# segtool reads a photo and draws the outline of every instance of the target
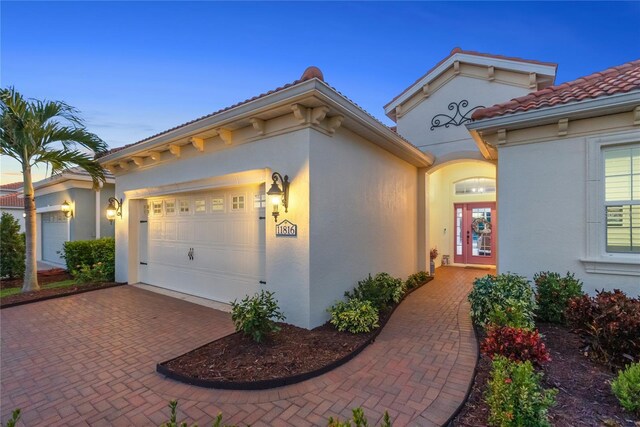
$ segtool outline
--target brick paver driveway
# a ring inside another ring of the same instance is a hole
[[[436,279],[407,298],[395,313],[376,341],[352,361],[327,374],[298,384],[266,391],[230,391],[203,389],[168,380],[155,372],[155,364],[234,331],[229,314],[129,286],[109,289],[1,310],[1,391],[2,421],[6,421],[12,409],[21,407],[25,426],[48,425],[158,425],[168,419],[166,405],[170,399],[178,398],[181,417],[205,425],[221,410],[227,422],[257,425],[284,426],[325,425],[329,416],[349,417],[351,407],[363,406],[371,421],[377,421],[387,409],[396,425],[442,425],[462,401],[472,376],[476,358],[476,343],[468,313],[466,298],[473,278],[486,272],[448,267],[438,269]]]

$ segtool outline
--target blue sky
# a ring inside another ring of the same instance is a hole
[[[2,87],[13,85],[27,97],[63,100],[81,110],[90,129],[114,147],[127,144],[297,79],[308,65],[316,65],[324,72],[325,80],[387,124],[392,123],[384,116],[382,106],[448,54],[453,47],[559,63],[557,82],[563,82],[640,57],[640,2],[500,2],[496,3],[466,2],[258,2],[229,3],[215,2],[17,2],[1,1],[0,80]],[[1,158],[2,183],[19,180],[17,164]]]

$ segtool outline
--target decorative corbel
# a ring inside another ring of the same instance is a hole
[[[324,119],[329,111],[329,107],[325,106],[318,106],[320,107],[316,107],[311,110],[311,123],[315,125],[319,125],[322,120],[324,120]]]
[[[118,164],[120,168],[120,169],[125,170],[125,171],[129,169],[129,162],[125,160],[126,161],[120,161]]]
[[[170,144],[169,146],[169,150],[171,154],[178,158],[180,157],[181,153],[181,147],[178,145],[174,144]]]
[[[532,89],[536,89],[537,87],[537,74],[535,73],[530,73],[529,76],[529,88]]]
[[[299,104],[293,104],[291,107],[295,118],[302,124],[306,123],[309,121],[308,112],[309,114],[309,109]]]
[[[640,125],[640,106],[636,106],[634,110],[634,119],[633,124],[637,126],[638,125]]]
[[[503,144],[507,142],[507,133],[506,129],[499,129],[497,133],[498,141],[499,144]]]
[[[265,134],[266,124],[265,120],[260,119],[256,118],[250,118],[250,122],[255,130],[257,131],[259,135],[263,135]]]
[[[487,77],[489,81],[494,81],[495,79],[495,70],[494,66],[489,66],[487,70]]]
[[[422,92],[423,98],[425,98],[429,97],[430,93],[430,90],[429,85],[427,82],[422,88]]]
[[[220,129],[217,129],[218,135],[221,138],[225,145],[231,145],[232,143],[232,131],[227,129],[222,128],[218,128]]]
[[[396,118],[398,118],[402,117],[403,113],[402,106],[400,105],[398,105],[395,109]]]
[[[142,166],[144,163],[144,158],[135,156],[137,157],[132,157],[132,159],[135,165],[138,166]]]
[[[156,161],[160,159],[160,152],[154,151],[150,151],[149,154],[150,158],[154,161]]]
[[[454,73],[455,75],[459,75],[460,73],[460,62],[458,61],[454,61],[453,66]]]
[[[568,125],[569,121],[568,118],[563,118],[558,121],[558,136],[566,136],[568,132]]]
[[[199,152],[203,152],[204,150],[204,139],[202,138],[197,138],[193,137],[188,141],[190,141],[194,148],[196,148]]]
[[[344,116],[340,115],[330,117],[327,122],[327,127],[330,134],[334,134],[336,130],[340,127],[344,119]]]
[[[109,172],[113,174],[116,171],[117,167],[115,164],[107,164],[109,165],[104,165],[104,168],[108,170]]]

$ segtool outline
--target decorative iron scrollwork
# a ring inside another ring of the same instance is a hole
[[[454,112],[452,116],[445,114],[437,114],[432,118],[430,130],[434,130],[436,128],[443,127],[447,128],[452,125],[454,126],[458,126],[471,121],[471,115],[476,109],[486,108],[483,106],[477,106],[467,110],[464,113],[460,110],[468,108],[469,103],[467,100],[463,100],[458,103],[452,101],[448,106],[448,110]]]

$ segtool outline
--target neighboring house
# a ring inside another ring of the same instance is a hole
[[[108,173],[106,182],[99,191],[95,191],[90,176],[84,171],[78,168],[71,168],[40,181],[34,183],[37,224],[37,259],[52,265],[64,267],[66,263],[62,257],[62,250],[64,242],[68,241],[83,240],[114,236],[114,225],[107,220],[104,214],[109,198],[114,196],[115,185],[113,176]],[[63,205],[67,202],[70,212],[63,212]]]
[[[16,183],[5,184],[0,186],[0,214],[6,212],[12,215],[20,224],[20,231],[24,233],[24,202],[23,198],[19,196],[23,186],[23,182],[14,182]]]
[[[531,276],[536,270],[574,270],[587,284],[594,277],[567,259],[584,257],[578,246],[568,252],[557,234],[546,243],[535,226],[538,214],[548,226],[553,215],[566,215],[553,187],[546,183],[554,176],[547,170],[539,188],[536,175],[502,178],[511,170],[476,133],[467,131],[473,113],[488,106],[553,86],[556,64],[456,50],[385,106],[385,112],[398,126],[389,129],[329,85],[316,67],[309,67],[298,81],[124,147],[114,149],[99,160],[115,175],[117,199],[122,198],[122,210],[116,218],[116,280],[132,283],[140,282],[225,302],[265,289],[274,291],[290,323],[312,328],[327,321],[326,309],[366,274],[384,271],[405,278],[411,273],[428,268],[429,249],[435,247],[451,264],[463,266],[495,266]],[[290,180],[287,209],[278,195],[274,207],[265,195],[282,182],[271,178],[276,171]],[[608,283],[629,290],[630,276],[614,275]],[[623,114],[631,114],[640,104],[640,83],[634,83],[635,100]],[[528,171],[535,165],[525,157],[513,171]],[[570,242],[576,229],[559,227]],[[640,269],[640,261],[631,259],[627,265]],[[579,216],[579,207],[572,206],[570,215]],[[544,263],[558,250],[556,262]],[[572,179],[585,185],[578,172]],[[513,212],[527,215],[514,220]]]

